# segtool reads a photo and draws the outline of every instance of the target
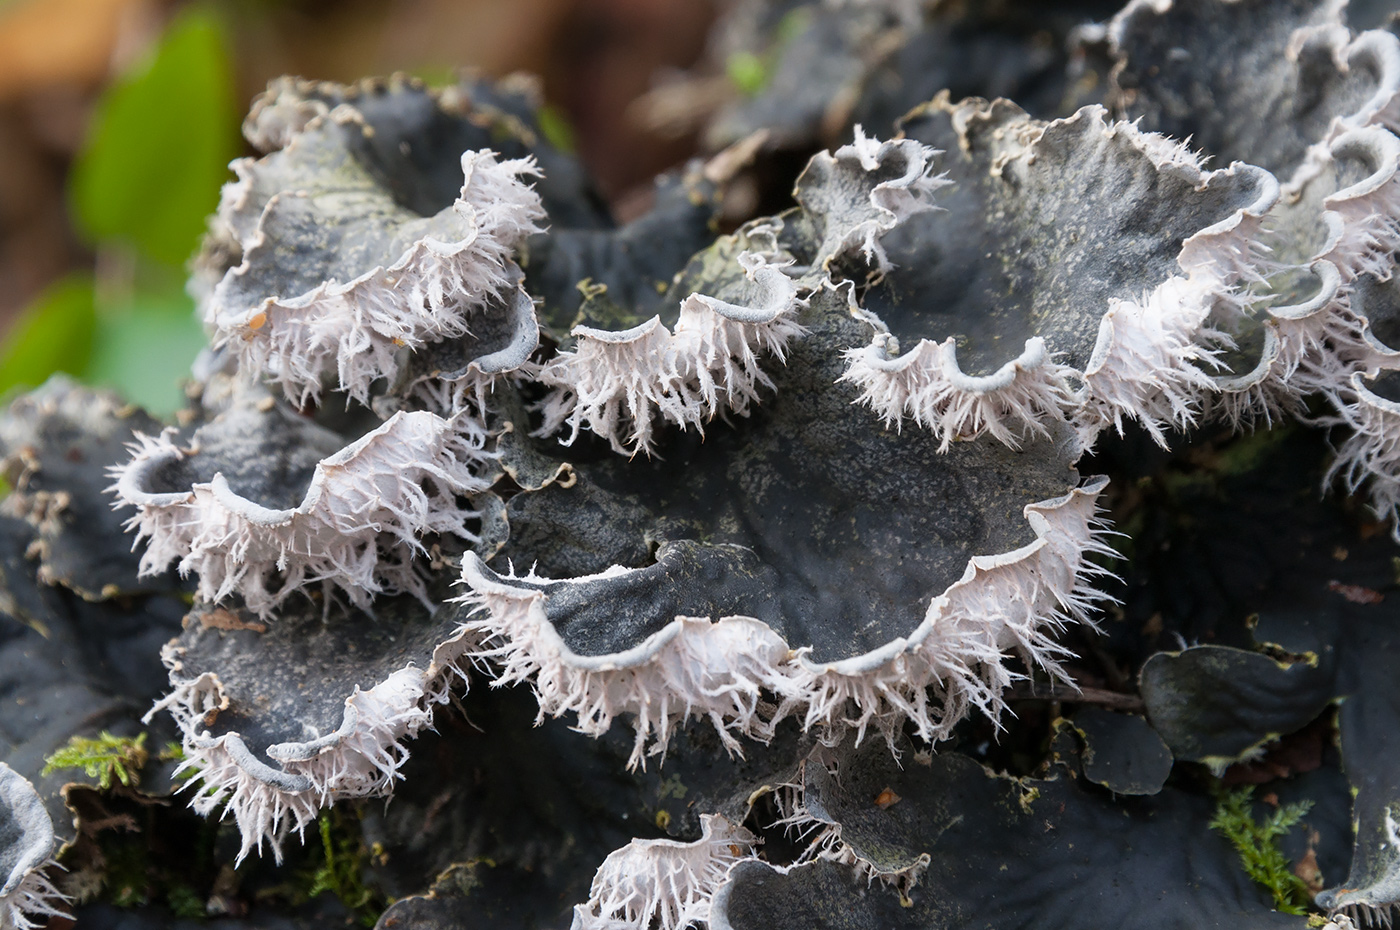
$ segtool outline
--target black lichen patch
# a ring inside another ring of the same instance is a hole
[[[718,187],[698,173],[688,172],[658,177],[654,204],[648,212],[619,228],[570,227],[557,221],[549,233],[532,238],[521,261],[526,273],[526,290],[543,301],[539,313],[546,330],[558,341],[566,341],[569,330],[580,323],[609,330],[623,331],[660,314],[667,325],[674,324],[683,294],[677,297],[669,293],[672,281],[694,254],[714,241],[713,221],[719,210]],[[585,293],[600,286],[606,289],[607,314],[586,306]]]
[[[35,555],[42,580],[63,585],[88,600],[172,590],[179,585],[169,572],[138,579],[139,556],[133,552],[123,526],[125,517],[113,511],[108,490],[111,467],[130,458],[127,446],[138,432],[154,436],[163,426],[139,409],[122,405],[114,395],[79,387],[59,377],[40,390],[13,404],[0,420],[0,450],[6,479],[13,490],[1,506],[6,514],[26,519],[36,528]]]
[[[1160,653],[1150,658],[1141,671],[1140,686],[1150,720],[1178,758],[1222,767],[1282,735],[1298,730],[1316,717],[1334,699],[1332,657],[1329,653],[1314,661],[1281,662],[1264,654],[1225,646],[1202,645],[1175,654]]]
[[[207,672],[216,676],[228,707],[204,719],[199,729],[216,737],[236,733],[257,759],[265,759],[265,750],[274,744],[311,742],[338,732],[345,719],[347,699],[358,689],[368,691],[401,669],[414,665],[425,670],[431,665],[434,649],[451,635],[461,619],[452,604],[431,612],[411,596],[380,599],[372,613],[350,608],[328,621],[322,606],[307,599],[267,622],[242,608],[199,604],[187,617],[184,632],[166,651],[172,685],[177,688]]]
[[[169,459],[152,470],[142,490],[152,494],[191,493],[195,484],[207,484],[221,474],[235,494],[269,510],[292,510],[301,506],[315,476],[317,464],[346,446],[346,439],[268,397],[261,406],[249,400],[237,404],[187,434],[182,457]]]
[[[1019,781],[991,776],[968,758],[952,753],[935,754],[926,764],[906,758],[902,770],[880,751],[841,752],[836,759],[842,804],[842,842],[905,861],[927,854],[928,861],[902,908],[899,894],[844,867],[820,861],[781,873],[764,863],[739,864],[715,902],[712,928],[830,927],[834,928],[1079,927],[1086,930],[1187,927],[1232,928],[1295,927],[1296,920],[1272,912],[1270,899],[1235,865],[1233,849],[1206,826],[1213,810],[1209,800],[1169,788],[1152,797],[1115,802],[1102,792],[1084,790],[1069,779]],[[882,810],[877,801],[887,791],[900,799]],[[917,824],[917,831],[901,831],[896,826]]]
[[[1076,712],[1072,724],[1084,740],[1085,746],[1082,756],[1082,769],[1085,778],[1121,795],[1153,795],[1161,790],[1172,770],[1173,754],[1156,730],[1140,716],[1119,714],[1093,707],[1088,707]]]
[[[260,142],[259,121],[265,115],[274,121],[281,111],[311,105],[306,115],[343,106],[354,110],[366,130],[346,134],[347,146],[357,162],[383,185],[400,205],[422,216],[430,216],[453,204],[462,186],[460,155],[467,150],[491,149],[504,158],[536,157],[546,174],[537,187],[553,221],[571,228],[610,226],[607,210],[575,159],[550,145],[538,123],[539,99],[537,89],[522,81],[493,82],[468,76],[446,87],[430,89],[414,79],[396,75],[384,80],[369,79],[350,85],[289,79],[275,80],[255,106],[245,130]]]
[[[48,760],[75,736],[97,737],[102,730],[133,738],[142,730],[140,718],[159,695],[162,676],[158,658],[161,645],[177,631],[185,606],[179,597],[118,598],[89,604],[67,589],[45,585],[36,578],[37,567],[23,555],[35,536],[25,522],[0,516],[0,586],[7,594],[0,606],[0,687],[0,759],[34,783],[48,810],[62,843],[75,839],[74,816],[65,803],[62,789],[72,782],[96,786],[99,776],[65,769],[42,774]],[[139,789],[150,796],[170,794],[169,768],[151,765],[141,771]],[[173,730],[158,726],[150,742],[155,746],[173,738]]]

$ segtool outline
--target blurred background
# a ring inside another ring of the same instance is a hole
[[[254,154],[238,130],[251,99],[282,74],[345,82],[402,70],[433,84],[447,83],[464,66],[494,77],[525,70],[539,76],[554,143],[576,151],[621,220],[645,208],[654,173],[685,160],[697,147],[693,133],[645,131],[628,103],[700,59],[716,10],[711,0],[227,0],[193,3],[174,0],[0,0],[0,392],[38,384],[56,370],[114,388],[158,414],[172,413],[182,402],[177,384],[205,339],[184,289],[186,267],[235,157]]]

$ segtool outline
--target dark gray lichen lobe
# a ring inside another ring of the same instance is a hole
[[[1103,111],[1090,108],[1069,119],[1041,125],[1008,101],[949,103],[943,97],[914,111],[902,122],[905,135],[945,152],[940,162],[953,186],[939,191],[940,211],[914,217],[887,236],[887,248],[896,268],[866,295],[863,305],[885,323],[907,351],[921,338],[939,341],[956,336],[959,367],[969,375],[986,375],[1020,356],[1027,339],[1040,335],[1058,360],[1082,372],[1089,363],[1111,300],[1138,301],[1162,282],[1185,273],[1178,261],[1184,240],[1258,203],[1270,182],[1259,170],[1246,168],[1207,177],[1190,165],[1162,163],[1174,144],[1163,140],[1152,149],[1131,126],[1107,124]]]
[[[508,504],[513,538],[494,564],[532,565],[545,578],[570,578],[598,573],[616,563],[645,573],[551,587],[546,612],[572,650],[588,656],[629,649],[679,616],[753,616],[767,623],[793,647],[811,646],[814,661],[832,661],[867,652],[911,632],[923,619],[931,599],[962,577],[971,556],[1009,552],[1035,540],[1022,508],[1063,496],[1077,485],[1077,444],[1067,431],[1014,452],[990,440],[956,444],[944,455],[922,430],[885,430],[868,410],[853,404],[856,389],[837,383],[843,364],[839,349],[859,339],[863,326],[850,311],[845,288],[819,290],[801,320],[812,332],[795,345],[787,364],[774,372],[775,395],[745,418],[709,430],[703,439],[675,436],[654,459],[573,459],[578,485],[517,495]],[[567,598],[553,592],[574,589]]]

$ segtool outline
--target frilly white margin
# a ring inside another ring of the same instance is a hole
[[[886,427],[900,428],[905,415],[940,438],[940,450],[945,452],[954,440],[970,440],[987,432],[1013,450],[1029,435],[1050,436],[1045,421],[1065,420],[1065,411],[1076,407],[1076,396],[1068,378],[1078,372],[1050,360],[1043,338],[1027,339],[1023,353],[987,376],[971,376],[963,372],[958,363],[954,336],[940,344],[924,338],[910,351],[900,356],[896,338],[880,331],[869,346],[845,350],[848,367],[840,380],[854,383],[863,390],[858,399],[881,415]]]
[[[530,681],[540,705],[540,717],[577,713],[576,730],[595,737],[607,731],[616,715],[634,714],[635,741],[628,767],[644,764],[645,756],[664,753],[673,730],[689,718],[709,719],[730,752],[742,750],[734,734],[766,740],[777,721],[790,714],[802,714],[804,729],[855,726],[860,740],[872,724],[890,739],[907,719],[924,740],[944,739],[973,706],[996,718],[1004,707],[1001,693],[1018,675],[1002,664],[1004,652],[1014,649],[1028,665],[1062,676],[1057,661],[1066,653],[1051,637],[1070,623],[1089,622],[1093,603],[1104,598],[1088,581],[1106,572],[1088,560],[1091,553],[1111,554],[1095,504],[1108,479],[1097,478],[1059,498],[1027,505],[1023,511],[1037,539],[1009,553],[971,558],[962,579],[932,598],[924,619],[912,633],[865,654],[827,663],[812,662],[806,649],[793,650],[769,625],[751,617],[696,618],[680,616],[633,648],[612,655],[584,656],[572,652],[545,615],[545,593],[496,577],[474,553],[464,558],[463,580],[471,591],[458,600],[477,607],[463,627],[482,638],[474,656],[501,664],[495,686]],[[617,576],[631,570],[616,566],[593,578]],[[780,704],[765,704],[765,692]],[[531,573],[520,580],[542,582]]]
[[[880,239],[911,216],[938,209],[930,199],[934,191],[951,183],[942,175],[933,175],[933,161],[940,152],[913,139],[882,141],[865,135],[861,126],[855,125],[853,142],[837,149],[833,155],[823,151],[813,157],[812,162],[823,166],[829,173],[851,168],[870,175],[879,171],[893,154],[904,158],[906,168],[900,176],[877,182],[870,188],[868,197],[869,213],[855,222],[828,229],[818,251],[826,264],[837,257],[859,251],[866,262],[881,272],[887,272],[893,268]],[[803,181],[799,178],[799,193]]]
[[[428,669],[407,665],[366,691],[357,686],[344,703],[345,711],[338,730],[314,740],[269,745],[265,753],[280,769],[255,756],[235,732],[212,737],[206,723],[230,705],[218,677],[210,672],[180,683],[144,717],[147,723],[157,711],[168,710],[181,728],[185,760],[177,771],[193,774],[186,787],[195,791],[189,806],[205,817],[222,808],[222,816],[232,815],[242,837],[238,862],[267,842],[279,863],[282,857],[281,842],[293,828],[301,835],[320,810],[338,799],[388,795],[401,775],[399,770],[410,754],[402,744],[430,725],[434,706],[448,701],[454,680],[468,681],[460,660],[469,645],[460,632],[436,647]],[[162,656],[168,666],[178,667],[178,652],[168,645]]]
[[[774,386],[759,364],[763,352],[783,363],[788,342],[806,332],[794,317],[805,302],[797,297],[797,283],[763,254],[745,251],[737,259],[758,293],[752,308],[693,293],[683,301],[674,333],[656,317],[627,331],[613,332],[581,326],[571,331],[577,342],[575,350],[561,352],[540,370],[538,380],[553,390],[543,405],[544,422],[538,434],[551,435],[568,423],[572,431],[564,444],[573,443],[583,426],[607,439],[618,453],[653,452],[655,418],[703,431],[703,424],[726,409],[743,416],[758,399],[758,389]]]
[[[1377,394],[1367,387],[1365,374],[1357,372],[1350,376],[1350,402],[1338,406],[1342,421],[1354,431],[1337,447],[1336,456],[1323,482],[1327,485],[1339,477],[1349,493],[1354,494],[1369,483],[1370,507],[1380,520],[1392,523],[1392,536],[1400,543],[1400,461],[1400,404]]]
[[[216,603],[237,591],[251,611],[268,616],[292,593],[317,582],[343,590],[357,606],[366,607],[374,595],[390,589],[422,595],[421,582],[410,562],[423,548],[417,537],[426,533],[450,533],[473,540],[465,525],[476,514],[459,506],[456,495],[483,490],[487,483],[473,474],[472,466],[490,456],[483,449],[485,435],[470,418],[449,420],[421,411],[398,413],[380,427],[320,463],[299,507],[275,511],[238,495],[220,472],[210,481],[176,492],[152,492],[148,484],[164,465],[193,453],[175,446],[170,429],[157,438],[138,434],[131,462],[113,469],[117,505],[138,508],[127,527],[149,542],[140,564],[142,575],[156,574],[177,560],[182,575],[193,571],[199,576],[198,597]],[[383,558],[379,545],[387,536],[395,558]]]
[[[69,917],[59,908],[68,898],[59,892],[45,874],[45,870],[59,867],[51,858],[55,842],[52,822],[43,803],[30,782],[4,763],[0,763],[0,803],[5,813],[6,840],[22,845],[17,853],[6,849],[6,858],[10,863],[10,872],[0,878],[0,930],[34,930],[43,925],[48,917]]]
[[[532,157],[497,162],[493,151],[467,151],[460,157],[465,180],[453,208],[462,225],[461,237],[449,242],[424,236],[387,267],[369,268],[347,282],[329,281],[302,295],[268,294],[257,306],[241,306],[230,297],[233,282],[250,271],[254,254],[265,244],[261,221],[244,248],[244,262],[226,274],[206,308],[205,323],[214,329],[213,346],[234,346],[244,371],[261,372],[278,382],[289,400],[303,407],[319,399],[324,373],[337,371],[340,390],[363,402],[374,379],[394,377],[398,369],[397,352],[469,333],[470,319],[512,284],[512,252],[529,236],[540,231],[544,213],[539,195],[519,179],[540,174]],[[242,178],[225,191],[225,205],[252,194],[252,169],[240,161],[233,166]],[[275,209],[278,199],[303,195],[293,190],[276,194],[263,213]],[[289,152],[301,139],[294,137]]]
[[[1165,429],[1191,426],[1215,383],[1200,366],[1213,364],[1218,348],[1206,323],[1216,303],[1241,300],[1234,290],[1241,281],[1259,281],[1266,248],[1261,240],[1263,219],[1279,198],[1278,180],[1261,169],[1240,164],[1217,172],[1204,172],[1199,156],[1183,144],[1124,122],[1105,124],[1102,109],[1086,108],[1065,121],[1098,120],[1107,136],[1122,135],[1160,170],[1188,177],[1201,187],[1216,175],[1248,173],[1258,178],[1259,192],[1254,202],[1184,240],[1177,262],[1185,274],[1172,276],[1134,300],[1111,299],[1101,320],[1096,343],[1083,372],[1054,361],[1040,337],[1028,338],[1020,355],[986,376],[969,376],[958,366],[954,338],[939,343],[924,339],[903,355],[881,322],[872,319],[877,331],[871,345],[846,351],[848,367],[843,379],[863,389],[858,401],[871,406],[891,426],[907,416],[939,437],[944,451],[952,441],[990,434],[1013,449],[1031,435],[1046,435],[1046,422],[1072,418],[1087,449],[1110,423],[1121,433],[1126,419],[1139,421],[1159,444],[1166,445]],[[1045,125],[1027,135],[1013,157],[1031,161]]]
[[[692,843],[665,839],[636,840],[608,855],[594,876],[588,902],[575,907],[571,930],[679,930],[708,920],[711,900],[735,863],[752,856],[759,839],[747,830],[718,815],[701,815],[702,837]]]
[[[1125,123],[1117,123],[1113,130],[1131,133],[1140,149],[1162,169],[1193,175],[1203,184],[1208,176],[1251,172],[1260,183],[1256,201],[1185,239],[1177,263],[1185,273],[1167,279],[1133,300],[1111,299],[1082,378],[1085,402],[1074,419],[1087,449],[1109,424],[1122,435],[1125,420],[1136,420],[1164,448],[1167,428],[1186,429],[1195,423],[1206,399],[1219,388],[1205,367],[1216,367],[1219,350],[1227,341],[1208,324],[1218,304],[1240,306],[1249,298],[1238,290],[1241,284],[1262,282],[1268,249],[1263,240],[1264,219],[1281,196],[1277,178],[1260,168],[1239,164],[1207,173],[1202,170],[1199,157],[1185,145]]]

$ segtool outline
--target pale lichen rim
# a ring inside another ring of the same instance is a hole
[[[464,657],[472,643],[461,628],[435,647],[427,669],[409,661],[366,692],[357,685],[346,699],[340,725],[331,734],[305,741],[287,741],[269,746],[265,754],[283,767],[272,766],[252,752],[236,731],[214,736],[203,725],[207,714],[229,706],[222,684],[210,673],[177,682],[179,651],[168,646],[161,655],[172,671],[173,690],[153,706],[144,719],[147,723],[160,710],[168,711],[179,726],[186,758],[177,771],[192,773],[182,790],[195,790],[189,805],[205,817],[222,808],[221,817],[233,816],[242,840],[238,862],[267,842],[279,863],[282,857],[281,842],[293,828],[301,835],[320,810],[343,798],[386,796],[403,776],[398,770],[409,754],[403,744],[432,724],[433,707],[448,701],[455,681],[469,682]],[[360,701],[385,703],[388,713],[360,708]],[[223,699],[211,707],[201,702],[212,693]]]
[[[476,608],[463,626],[481,638],[474,658],[501,662],[494,686],[530,680],[540,704],[540,719],[574,710],[580,714],[576,729],[596,737],[607,730],[616,716],[633,713],[636,740],[629,766],[644,764],[644,755],[664,752],[673,728],[692,716],[709,717],[730,752],[742,751],[731,732],[766,741],[777,721],[793,713],[804,716],[803,729],[855,725],[861,737],[872,722],[889,736],[896,721],[912,719],[925,739],[944,734],[973,705],[995,716],[1001,711],[1000,689],[1015,676],[1000,664],[1006,650],[1017,649],[1030,662],[1058,674],[1057,653],[1064,652],[1045,634],[1072,622],[1089,622],[1088,609],[1102,595],[1088,586],[1086,578],[1105,572],[1088,562],[1090,552],[1108,552],[1094,503],[1108,482],[1101,476],[1054,499],[1026,505],[1024,513],[1038,539],[1007,553],[972,557],[962,578],[933,598],[914,634],[837,662],[813,663],[759,619],[728,615],[717,620],[679,616],[627,651],[596,656],[578,656],[567,645],[544,613],[545,592],[510,584],[471,552],[464,557],[462,580],[470,592],[457,600]],[[672,659],[666,647],[692,646],[704,657],[707,645],[733,635],[752,642],[752,667],[687,669],[686,677],[704,682],[691,693],[665,694],[659,713],[641,676],[655,670],[664,684],[675,678],[661,667]],[[998,582],[998,572],[1024,569],[1027,578],[1011,577],[1012,586],[1030,585],[1032,603],[1026,604],[1022,631],[1000,616],[996,630],[943,629],[962,608],[958,595]],[[948,686],[947,717],[928,708],[926,688]],[[953,654],[924,656],[919,650],[936,634],[945,636]],[[618,566],[574,581],[614,577],[638,570]],[[781,704],[768,711],[758,707],[761,690],[774,694]],[[990,682],[977,677],[977,669],[994,662],[999,670]],[[1064,520],[1082,523],[1078,536],[1052,522],[1062,514]],[[909,662],[922,662],[919,672],[926,679],[910,685]],[[848,699],[862,712],[855,720],[844,716]],[[521,578],[535,584],[546,582],[532,574]],[[511,624],[523,624],[513,636]]]

